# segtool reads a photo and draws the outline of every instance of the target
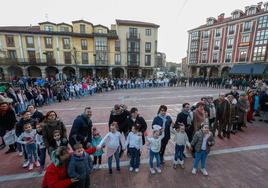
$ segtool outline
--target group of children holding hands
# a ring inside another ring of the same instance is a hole
[[[113,122],[110,127],[110,131],[102,138],[97,129],[93,127],[93,135],[91,147],[95,149],[93,154],[94,158],[93,162],[88,153],[84,151],[82,144],[78,143],[73,146],[73,153],[68,168],[68,175],[72,178],[79,180],[79,187],[89,187],[89,174],[93,169],[97,169],[101,167],[103,151],[103,148],[106,147],[107,151],[109,173],[112,174],[112,165],[113,157],[115,158],[116,166],[116,170],[120,172],[120,157],[123,151],[127,149],[130,159],[129,171],[139,172],[140,161],[140,157],[143,150],[142,132],[138,132],[138,125],[132,126],[132,130],[125,138],[117,129],[118,127],[117,122]],[[207,124],[203,124],[200,130],[196,132],[190,144],[183,124],[179,124],[171,128],[171,132],[174,134],[175,148],[175,152],[173,164],[175,170],[178,164],[184,169],[184,151],[186,146],[190,151],[194,151],[194,166],[191,174],[196,174],[199,162],[201,159],[201,171],[204,175],[208,175],[206,168],[206,160],[209,149],[215,142]],[[29,166],[29,170],[32,170],[34,166],[39,167],[43,172],[44,168],[46,155],[46,148],[42,136],[42,125],[37,124],[35,130],[30,123],[23,125],[24,131],[18,138],[18,143],[23,144],[27,153],[27,158],[30,163]],[[158,125],[153,125],[152,137],[146,133],[144,134],[148,149],[149,157],[149,165],[151,174],[161,173],[160,158],[160,154],[161,142],[165,134],[162,127]],[[47,148],[50,154],[60,146],[68,146],[68,140],[62,137],[59,130],[54,130],[53,137],[56,145],[52,148]],[[153,159],[156,158],[156,168],[154,168]]]

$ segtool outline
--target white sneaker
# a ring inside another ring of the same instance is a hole
[[[197,169],[193,168],[192,170],[192,174],[195,175],[196,175]]]
[[[155,168],[150,168],[150,170],[151,174],[155,174],[156,173],[154,169]]]
[[[206,169],[201,169],[201,171],[204,176],[208,176],[208,171],[207,173]]]
[[[93,165],[93,169],[96,169],[96,165]]]
[[[96,168],[97,169],[99,169],[99,165],[97,163]]]
[[[28,167],[30,162],[28,160],[24,161],[24,162],[22,166],[24,168]]]
[[[99,165],[99,169],[103,168],[101,164]]]
[[[19,154],[19,156],[23,156],[23,152],[19,152],[18,156]]]
[[[28,168],[29,171],[33,170],[34,164],[32,163],[29,164],[29,170]]]
[[[133,171],[133,167],[130,167],[129,170],[131,173]]]
[[[139,168],[136,168],[135,171],[137,174],[139,172]]]
[[[156,168],[156,171],[159,173],[161,173],[161,169],[160,168]]]

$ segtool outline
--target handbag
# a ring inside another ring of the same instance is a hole
[[[3,138],[6,145],[10,145],[14,144],[17,140],[16,134],[15,133],[15,129],[11,129],[13,130],[7,132],[4,136]]]

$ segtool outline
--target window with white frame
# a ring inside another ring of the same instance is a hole
[[[251,31],[251,25],[252,27],[251,21],[246,21],[248,22],[244,22],[244,26],[243,30],[246,31]]]
[[[204,41],[203,44],[203,50],[207,50],[208,48],[208,41]]]
[[[203,34],[203,38],[209,38],[210,34],[210,31],[204,31]]]
[[[151,29],[146,29],[145,32],[146,36],[151,36]]]
[[[53,26],[49,25],[46,25],[45,27],[45,31],[47,31],[52,32],[53,30]]]
[[[217,28],[216,31],[216,35],[215,33],[216,37],[220,37],[222,33],[222,29],[221,28]]]
[[[220,40],[215,40],[214,45],[214,50],[219,50],[220,46]]]
[[[264,30],[259,30],[256,35],[255,44],[258,45],[262,45],[267,44],[268,36],[268,29]]]
[[[263,16],[259,18],[258,23],[258,28],[267,28],[268,26],[268,16]]]
[[[225,55],[225,62],[231,62],[232,58],[232,51],[227,51]]]
[[[199,32],[195,32],[191,33],[191,40],[197,40],[199,37]]]
[[[238,19],[240,17],[240,13],[239,12],[235,12],[234,14],[233,12],[232,19]]]
[[[260,47],[255,47],[254,50],[253,57],[253,61],[263,61],[265,60],[266,50],[266,46],[258,46]]]
[[[232,48],[234,42],[234,38],[228,38],[227,43],[227,48]]]
[[[201,58],[202,63],[206,63],[207,61],[207,53],[202,53]]]
[[[247,48],[243,48],[239,50],[239,62],[243,62],[247,61]]]
[[[218,54],[219,53],[215,52],[213,54],[213,63],[219,62],[218,61]]]
[[[235,25],[229,25],[228,28],[228,34],[231,35],[235,33]]]
[[[115,54],[115,63],[116,65],[120,65],[121,63],[121,55],[119,54]]]
[[[251,9],[250,7],[247,13],[247,15],[252,15],[256,13],[256,8],[255,7],[251,7]]]
[[[250,38],[249,34],[245,35],[242,35],[241,40],[242,43],[248,43],[250,39]]]

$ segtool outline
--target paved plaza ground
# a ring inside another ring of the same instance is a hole
[[[145,148],[142,155],[142,166],[138,174],[128,172],[126,157],[122,157],[122,169],[120,173],[115,173],[109,176],[107,169],[102,169],[95,172],[91,175],[91,183],[92,187],[151,187],[155,188],[160,187],[193,187],[216,188],[234,187],[263,188],[268,187],[267,177],[268,179],[268,125],[255,120],[254,124],[248,126],[245,132],[237,134],[229,140],[226,139],[222,140],[216,139],[216,144],[212,149],[211,154],[208,159],[207,168],[209,173],[209,177],[204,177],[199,173],[195,176],[191,175],[191,171],[193,158],[186,158],[186,167],[184,170],[180,169],[173,170],[171,161],[174,151],[174,143],[171,139],[166,151],[166,158],[167,162],[162,168],[162,174],[150,175],[147,160],[147,153]],[[91,106],[93,110],[93,125],[97,127],[103,136],[108,130],[108,121],[111,110],[114,104],[121,103],[125,103],[129,109],[132,107],[138,107],[140,114],[146,119],[150,133],[152,120],[155,116],[160,105],[165,104],[168,108],[168,112],[172,117],[174,121],[178,112],[181,110],[182,103],[187,102],[193,103],[199,101],[202,96],[211,95],[215,97],[219,94],[220,90],[210,88],[192,88],[176,87],[172,88],[164,88],[140,89],[113,91],[79,99],[72,100],[67,102],[57,103],[40,109],[44,112],[54,109],[63,120],[69,131],[75,117],[81,113],[86,106]],[[5,149],[0,152],[0,188],[11,188],[15,187],[24,188],[38,188],[42,179],[36,172],[29,172],[21,167],[23,159],[15,153],[4,155]],[[104,161],[106,161],[106,156],[104,155]],[[225,89],[220,91],[227,92]]]

